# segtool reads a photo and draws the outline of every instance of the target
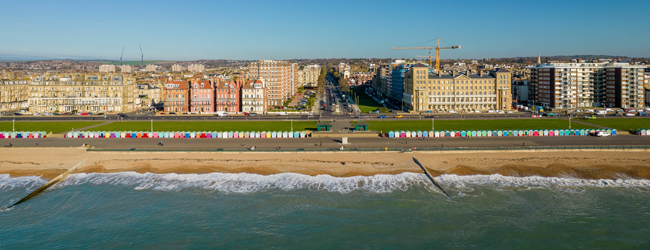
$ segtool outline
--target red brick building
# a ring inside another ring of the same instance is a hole
[[[214,91],[213,82],[206,79],[199,80],[192,80],[190,83],[190,106],[189,108],[190,112],[199,114],[204,113],[211,113],[215,112],[214,97]]]
[[[189,112],[189,107],[190,103],[189,98],[190,95],[189,90],[189,86],[187,81],[180,80],[166,81],[165,87],[164,102],[164,111],[169,112]]]
[[[218,81],[214,83],[215,85],[215,111],[225,111],[229,113],[237,113],[241,112],[241,91],[242,83],[239,81]]]

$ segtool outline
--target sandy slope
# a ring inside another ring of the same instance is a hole
[[[421,152],[409,153],[387,152],[307,152],[303,153],[289,152],[276,153],[244,152],[195,153],[189,152],[88,152],[80,148],[0,148],[0,174],[8,174],[12,176],[41,175],[46,178],[51,178],[62,172],[84,159],[88,160],[79,172],[117,172],[128,171],[160,173],[198,173],[221,172],[234,173],[243,172],[267,175],[276,173],[291,172],[310,175],[327,174],[334,176],[372,175],[379,174],[396,174],[404,172],[422,172],[410,157],[415,156],[435,175],[446,174],[470,175],[495,173],[512,176],[568,176],[592,179],[628,177],[650,179],[650,153],[643,151],[576,151],[514,152],[494,151],[472,152]]]

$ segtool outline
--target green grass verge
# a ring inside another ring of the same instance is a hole
[[[206,131],[291,131],[291,121],[199,121],[154,121],[153,125],[154,131]],[[87,131],[151,131],[151,122],[130,122],[116,122],[109,124],[88,129]],[[293,121],[293,131],[316,130],[316,122],[310,121]]]
[[[366,86],[360,86],[353,89],[357,96],[358,94],[358,106],[362,113],[367,114],[371,111],[374,111],[378,109],[383,107],[384,106],[378,103],[372,98],[365,93],[365,90]]]
[[[74,128],[76,130],[80,128],[86,127],[103,123],[104,122],[94,122],[77,121],[73,122],[15,122],[15,130],[28,132],[29,131],[43,131],[55,133],[59,133],[71,130]],[[0,122],[0,131],[12,131],[12,122]]]
[[[580,120],[583,122],[597,125],[624,131],[628,131],[630,129],[636,130],[640,128],[646,129],[650,129],[650,118],[606,118],[604,119],[598,118],[594,120]]]
[[[511,119],[507,120],[440,120],[434,122],[435,130],[500,130],[523,129],[568,129],[568,120],[556,119],[542,119],[538,120],[532,119]],[[366,121],[369,125],[369,130],[386,132],[389,131],[429,131],[432,127],[432,120],[405,120],[403,121]],[[582,129],[595,128],[583,124],[572,123],[572,129]]]

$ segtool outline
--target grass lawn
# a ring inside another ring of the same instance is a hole
[[[55,133],[59,133],[70,130],[74,128],[75,130],[81,128],[94,125],[104,123],[102,122],[97,122],[75,121],[73,122],[15,122],[15,127],[16,131],[43,131]],[[12,131],[12,122],[0,122],[0,131]]]
[[[650,129],[650,118],[606,118],[604,119],[598,118],[594,120],[580,120],[584,122],[616,129],[618,130],[627,131],[631,129],[635,130],[641,128],[646,129]]]
[[[521,129],[568,129],[568,121],[560,119],[542,119],[538,120],[532,119],[510,119],[506,120],[440,120],[434,122],[435,130],[498,130]],[[405,120],[403,121],[366,121],[369,125],[369,130],[386,132],[399,130],[420,131],[427,131],[431,130],[432,124],[432,120]],[[594,128],[593,127],[576,123],[572,123],[572,129]]]
[[[153,126],[155,131],[250,131],[291,131],[291,121],[188,121],[184,122],[180,121],[154,121]],[[89,129],[88,131],[151,131],[151,122],[141,122],[129,121],[127,122],[117,122]],[[293,131],[316,130],[316,121],[293,121]]]
[[[358,95],[359,101],[358,106],[360,109],[362,113],[366,114],[370,111],[374,111],[384,106],[378,103],[372,98],[365,93],[365,86],[361,86],[359,87],[354,88],[354,92]]]

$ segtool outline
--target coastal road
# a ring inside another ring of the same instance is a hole
[[[245,149],[254,146],[260,149],[275,149],[279,147],[283,149],[312,148],[339,148],[341,138],[331,138],[278,139],[78,139],[56,138],[32,139],[1,139],[0,144],[6,146],[11,142],[14,147],[76,147],[87,144],[99,149],[127,149],[131,148],[146,149],[215,149],[219,148],[228,149]],[[428,138],[424,140],[416,138],[349,138],[350,145],[343,145],[347,148],[385,148],[442,147],[500,147],[533,146],[559,146],[612,145],[637,145],[650,146],[650,137],[627,135],[618,135],[620,136],[606,137],[574,136],[570,137],[494,137],[472,138]],[[157,146],[157,142],[163,140],[164,146]]]

